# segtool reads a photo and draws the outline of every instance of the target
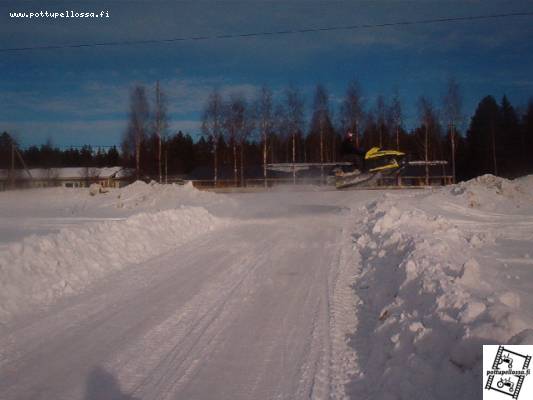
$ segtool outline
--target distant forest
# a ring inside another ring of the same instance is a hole
[[[388,99],[379,95],[374,104],[366,104],[358,82],[349,83],[339,107],[333,109],[327,89],[322,85],[317,85],[311,103],[306,103],[299,89],[291,86],[275,99],[271,89],[263,86],[252,100],[241,94],[233,94],[225,98],[215,89],[206,100],[201,120],[202,134],[197,141],[184,132],[169,132],[166,96],[158,84],[151,95],[145,86],[134,86],[131,93],[128,125],[119,148],[94,149],[88,146],[61,150],[49,144],[30,147],[19,152],[29,167],[68,167],[72,166],[97,167],[121,165],[135,169],[138,179],[158,179],[167,172],[169,176],[188,175],[199,166],[208,171],[212,179],[233,179],[238,183],[266,163],[279,162],[335,162],[340,160],[340,145],[347,131],[354,133],[358,146],[365,149],[375,146],[390,149],[398,149],[409,154],[412,160],[447,160],[458,181],[489,173],[510,178],[533,172],[533,98],[522,108],[515,108],[505,96],[500,100],[490,96],[481,99],[472,117],[467,121],[462,109],[462,97],[459,85],[451,78],[438,105],[423,95],[417,100],[418,122],[410,131],[405,128],[402,103],[397,94]],[[0,168],[10,168],[11,136],[6,132],[0,135]],[[468,125],[465,132],[458,127]],[[306,105],[310,106],[310,113],[306,113]]]

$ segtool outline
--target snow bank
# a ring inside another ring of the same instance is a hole
[[[0,249],[7,243],[18,241],[32,234],[44,235],[57,232],[64,227],[78,225],[93,220],[124,218],[143,212],[154,212],[174,209],[181,206],[202,206],[215,216],[237,209],[238,206],[234,200],[227,196],[198,190],[190,184],[184,185],[171,184],[167,185],[160,185],[154,182],[149,184],[140,181],[119,189],[105,188],[99,189],[97,185],[90,188],[54,188],[21,190],[0,192]]]
[[[173,184],[167,185],[161,185],[153,181],[147,184],[141,181],[137,181],[117,191],[111,193],[111,198],[118,209],[145,209],[152,210],[172,208],[181,205],[199,205],[204,206],[216,204],[223,202],[230,202],[228,197],[209,192],[197,190],[190,181],[184,185]]]
[[[364,216],[354,238],[355,248],[360,254],[362,262],[362,273],[354,288],[360,300],[357,313],[358,325],[350,340],[357,353],[360,373],[355,376],[349,386],[349,394],[355,398],[401,399],[408,398],[441,399],[471,399],[481,397],[482,344],[506,343],[510,341],[523,343],[532,339],[531,331],[524,330],[529,326],[520,310],[520,297],[503,285],[498,285],[494,266],[488,265],[479,248],[494,240],[490,234],[471,233],[457,227],[444,217],[430,215],[421,210],[409,207],[386,196],[383,200],[372,203],[361,210]],[[486,176],[451,189],[464,188],[478,194],[484,191],[500,191],[503,197],[516,193],[516,185]]]
[[[531,204],[533,200],[533,176],[510,180],[489,174],[486,174],[465,182],[461,182],[457,184],[445,188],[439,191],[444,195],[459,200],[465,205],[471,208],[477,208],[487,210],[495,210],[503,207],[508,209],[510,204],[516,208]]]
[[[519,178],[515,179],[514,181],[517,185],[519,188],[519,190],[529,195],[533,196],[533,175],[529,175]]]
[[[214,205],[231,205],[235,202],[227,196],[198,190],[190,183],[183,185],[173,184],[161,185],[154,182],[148,183],[138,181],[119,189],[109,188],[102,190],[97,190],[89,188],[66,188],[58,187],[52,188],[20,190],[0,192],[0,217],[25,217],[32,216],[55,217],[81,216],[85,217],[128,216],[141,211],[158,211],[175,208],[183,205],[190,206],[200,206],[208,208]]]
[[[77,293],[89,283],[115,270],[123,268],[129,264],[139,263],[168,250],[214,228],[221,222],[202,207],[183,207],[152,213],[141,213],[122,220],[100,222],[82,225],[78,227],[62,229],[57,233],[40,236],[31,235],[20,242],[12,243],[0,250],[0,321],[5,321],[14,314],[28,310],[33,306],[48,304],[57,298],[66,294]],[[139,195],[134,186],[127,191]]]

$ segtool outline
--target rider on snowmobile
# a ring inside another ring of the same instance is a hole
[[[342,142],[340,147],[341,157],[342,161],[351,163],[358,169],[362,172],[365,171],[365,157],[366,151],[362,148],[357,146],[355,142],[355,135],[351,132],[347,132]]]

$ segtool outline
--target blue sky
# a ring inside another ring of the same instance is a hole
[[[11,131],[22,145],[39,144],[49,140],[60,146],[91,144],[96,146],[118,144],[126,127],[129,92],[134,84],[141,83],[152,89],[158,79],[168,96],[172,131],[180,129],[195,135],[199,133],[199,116],[208,93],[215,85],[225,93],[241,92],[251,99],[259,85],[268,84],[279,94],[289,83],[300,87],[305,96],[307,109],[311,108],[313,87],[320,82],[329,89],[334,111],[349,81],[356,78],[361,84],[367,105],[372,108],[378,93],[388,97],[397,89],[402,99],[408,128],[417,122],[416,102],[419,95],[427,95],[439,107],[447,79],[452,76],[460,83],[464,97],[464,114],[469,117],[482,97],[490,93],[499,99],[506,94],[515,106],[524,105],[533,94],[533,17],[514,17],[505,19],[262,37],[258,38],[198,41],[112,47],[4,52],[0,53],[0,131]],[[0,48],[173,38],[183,36],[210,35],[387,22],[526,11],[533,11],[533,1],[374,1],[370,2],[252,1],[213,2],[137,1],[19,1],[0,2]],[[9,11],[52,11],[68,10],[84,12],[108,10],[111,18],[96,20],[25,20],[9,18]]]

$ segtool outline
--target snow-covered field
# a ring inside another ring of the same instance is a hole
[[[0,193],[0,391],[2,399],[296,399],[308,398],[405,399],[480,399],[482,386],[481,345],[498,343],[533,344],[533,176],[511,181],[485,175],[473,181],[439,189],[400,191],[331,191],[316,187],[275,189],[270,192],[222,195],[199,191],[187,186],[136,183],[127,187],[91,196],[88,189],[46,189]]]

